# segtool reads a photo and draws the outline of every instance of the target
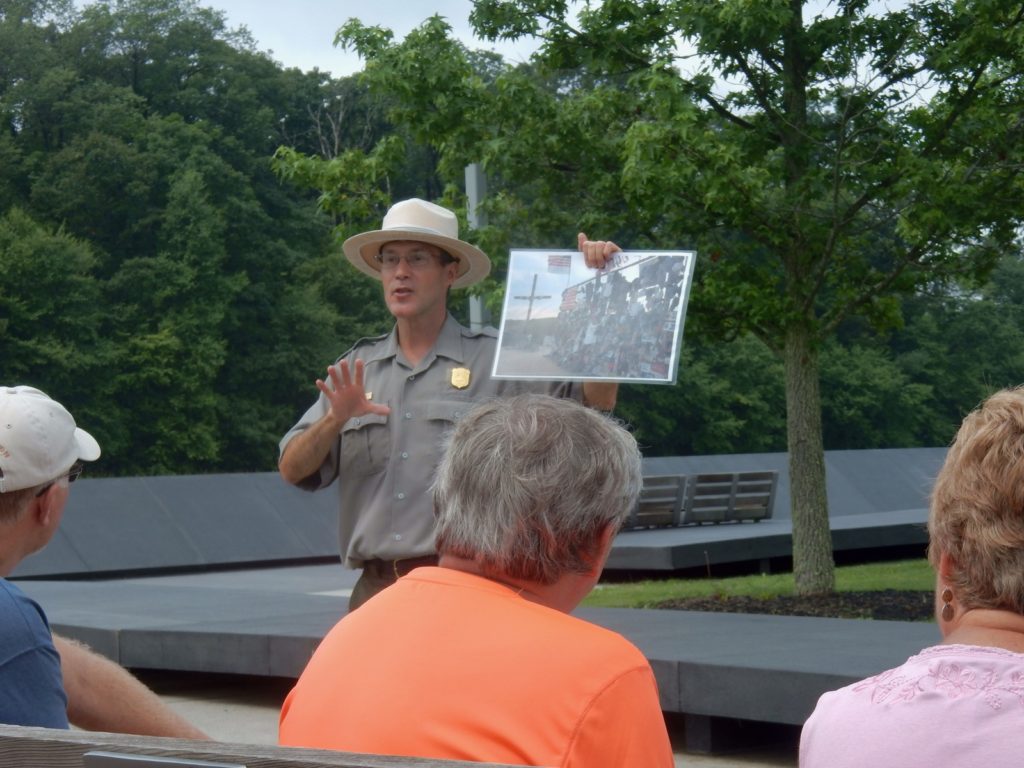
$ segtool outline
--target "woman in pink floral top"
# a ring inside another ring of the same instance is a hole
[[[802,732],[799,761],[802,768],[842,768],[858,766],[1021,768],[1024,764],[1024,387],[996,393],[965,419],[947,455],[933,491],[929,521],[929,558],[936,571],[936,615],[942,638],[941,644],[925,649],[899,667],[822,696]]]

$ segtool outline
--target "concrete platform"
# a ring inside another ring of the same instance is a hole
[[[20,586],[46,608],[54,630],[83,641],[129,668],[297,678],[324,634],[344,615],[354,575],[335,564],[98,581],[21,581]],[[702,753],[715,750],[715,722],[723,719],[794,725],[803,723],[821,693],[898,664],[938,638],[934,624],[672,611],[580,608],[576,615],[626,635],[649,658],[658,682],[663,712],[684,717],[689,749]]]
[[[606,567],[606,571],[635,570],[667,572],[696,568],[712,570],[712,566],[747,562],[762,563],[777,558],[789,558],[792,553],[792,521],[788,517],[754,522],[624,531],[617,536]],[[927,542],[927,508],[832,516],[831,527],[833,551],[838,553],[870,550],[877,553],[888,548],[919,546],[923,556]]]

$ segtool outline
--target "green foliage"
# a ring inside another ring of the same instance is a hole
[[[326,158],[314,155],[305,155],[287,147],[279,147],[274,156],[273,169],[283,179],[297,186],[322,190],[317,204],[322,211],[331,215],[339,222],[339,239],[376,226],[391,203],[383,188],[383,182],[398,165],[401,158],[401,143],[392,135],[386,138],[369,153],[351,149],[336,157]]]
[[[996,390],[1024,383],[1024,304],[1020,300],[1020,255],[1003,258],[991,281],[981,292],[922,295],[906,303],[906,331],[892,336],[889,345],[898,364],[914,380],[928,382],[930,391],[920,440],[927,444],[942,445],[950,443],[964,415]]]
[[[770,452],[785,450],[784,399],[781,362],[751,336],[744,336],[729,344],[685,343],[681,357],[678,386],[671,387],[629,385],[622,388],[616,413],[631,425],[645,455],[695,455]]]
[[[109,353],[98,332],[102,315],[101,288],[92,275],[95,258],[89,247],[61,232],[49,231],[20,209],[12,208],[0,216],[0,378],[6,385],[25,384],[41,385],[41,379],[61,393],[69,408],[76,408],[85,415],[96,415],[99,405],[90,401],[88,381],[102,373]]]
[[[927,385],[913,382],[885,350],[868,344],[846,347],[830,341],[825,347],[821,359],[824,442],[828,449],[861,449],[880,446],[907,446],[919,444],[928,414],[932,388]]]
[[[330,294],[319,285],[321,270],[339,271],[330,225],[304,190],[278,182],[271,169],[271,153],[284,137],[296,137],[311,147],[342,146],[349,136],[333,132],[334,121],[353,113],[377,131],[379,107],[361,91],[316,73],[286,71],[253,49],[247,35],[226,29],[222,15],[187,0],[122,0],[90,4],[80,14],[59,3],[22,3],[0,15],[0,205],[0,308],[5,382],[35,384],[67,403],[104,446],[99,474],[142,474],[269,469],[274,466],[277,440],[314,392],[312,381],[353,336],[380,319],[367,307],[366,288],[333,281]],[[361,307],[349,319],[347,306]]]

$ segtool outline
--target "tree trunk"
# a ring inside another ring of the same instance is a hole
[[[831,593],[834,588],[834,572],[827,500],[823,441],[822,436],[818,354],[805,327],[791,327],[787,333],[785,349],[785,366],[787,413],[787,433],[793,537],[793,563],[796,592],[801,595]]]

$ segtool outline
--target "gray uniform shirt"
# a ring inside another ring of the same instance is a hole
[[[364,388],[373,402],[387,404],[392,412],[386,416],[368,414],[346,421],[319,471],[299,484],[308,491],[324,488],[338,478],[340,503],[339,546],[346,566],[358,568],[369,559],[391,560],[428,555],[434,553],[432,500],[430,492],[445,433],[474,403],[491,397],[536,392],[580,399],[583,390],[578,383],[500,380],[490,378],[496,347],[495,330],[470,331],[449,315],[433,348],[416,367],[410,365],[398,345],[396,329],[381,337],[361,340],[342,357],[353,367],[357,357],[365,362]],[[329,406],[323,394],[280,441],[281,453],[291,439],[323,418]]]

